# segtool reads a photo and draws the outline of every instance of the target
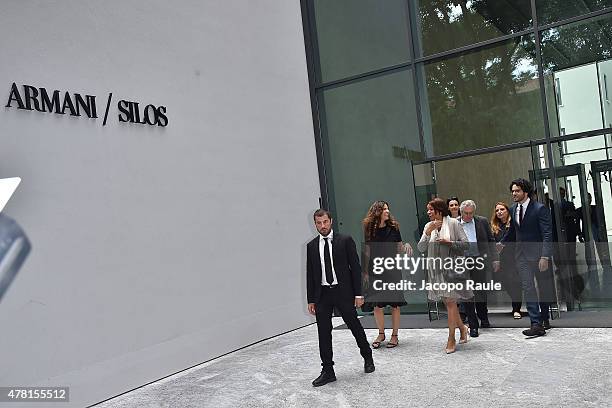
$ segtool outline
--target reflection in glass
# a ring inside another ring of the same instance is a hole
[[[416,2],[418,9],[414,11],[413,15],[417,15],[419,20],[414,26],[418,33],[415,37],[419,40],[416,46],[418,56],[425,56],[453,49],[529,29],[532,23],[530,1],[526,0],[501,1],[497,0],[437,0],[422,0]]]
[[[612,193],[609,174],[607,172],[598,170],[601,165],[595,164],[595,170],[592,168],[594,163],[599,163],[608,160],[612,157],[612,150],[611,135],[601,135],[591,137],[572,140],[557,143],[557,149],[560,154],[555,156],[556,165],[561,166],[569,166],[577,164],[584,165],[587,179],[587,191],[593,199],[595,192],[595,186],[592,184],[595,177],[594,171],[600,171],[599,178],[600,182],[596,189],[600,190],[605,198],[604,212],[607,219],[612,221]],[[578,185],[578,179],[575,177],[565,177],[569,184],[568,191],[568,198],[575,201],[577,206],[588,201],[579,190],[572,187]],[[612,241],[612,222],[610,222],[609,229],[605,235],[609,235]]]
[[[610,180],[609,176],[612,169],[612,162],[609,158],[612,153],[609,134],[585,138],[553,143],[553,159],[557,185],[559,204],[553,206],[553,194],[549,161],[546,157],[546,168],[536,173],[535,181],[539,192],[546,191],[546,201],[551,203],[550,208],[554,208],[552,219],[555,226],[553,237],[556,245],[553,257],[555,272],[560,299],[568,309],[602,307],[602,298],[612,297],[612,270],[609,246],[612,230],[609,224],[612,216]]]
[[[405,0],[314,0],[314,6],[320,65],[317,80],[322,83],[409,61],[409,45],[408,20]]]
[[[542,58],[545,75],[547,103],[552,136],[565,135],[612,126],[612,89],[610,89],[612,76],[612,18],[599,18],[542,31]]]
[[[586,14],[603,9],[607,7],[612,7],[612,0],[582,0],[578,1],[568,0],[536,0],[536,7],[539,25],[544,25],[569,18]]]
[[[418,76],[421,84],[425,76],[421,98],[427,155],[438,155],[540,138],[544,137],[541,103],[537,70],[534,54],[534,36],[524,36],[474,52],[440,61],[419,66]]]

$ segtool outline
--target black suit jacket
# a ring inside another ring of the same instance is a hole
[[[353,302],[355,296],[362,296],[361,269],[355,243],[350,236],[337,233],[334,231],[332,243],[332,260],[338,283],[338,288],[334,289],[338,291],[338,295],[347,300]],[[307,299],[308,303],[318,303],[321,293],[322,269],[320,260],[319,243],[319,235],[307,244]]]
[[[485,217],[475,215],[474,217],[478,249],[481,256],[486,257],[488,262],[492,262],[498,259],[497,252],[495,249],[495,239],[492,232],[489,222]]]
[[[510,229],[503,242],[516,242],[515,257],[522,257],[527,260],[532,261],[538,260],[542,257],[552,257],[552,227],[550,210],[541,203],[531,200],[523,216],[523,221],[519,226],[515,216],[517,207],[516,203],[511,209],[511,213],[512,219]]]

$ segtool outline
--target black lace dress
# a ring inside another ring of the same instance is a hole
[[[394,268],[385,270],[383,274],[375,274],[373,271],[373,259],[377,257],[390,257],[394,258],[398,253],[398,247],[397,243],[401,243],[402,239],[400,231],[387,225],[382,228],[376,228],[374,238],[370,241],[365,242],[369,251],[368,272],[369,286],[366,294],[365,301],[375,306],[384,307],[388,305],[393,307],[407,305],[402,290],[374,290],[373,285],[375,280],[379,280],[383,283],[399,283],[402,279],[402,271]]]

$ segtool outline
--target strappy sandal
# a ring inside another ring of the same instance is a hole
[[[394,343],[391,342],[391,340],[389,341],[386,346],[386,348],[392,348],[397,347],[399,343],[398,334],[392,334],[391,337],[391,339],[394,337],[396,338],[396,342]]]
[[[381,340],[379,342],[378,340],[373,342],[372,344],[372,348],[374,349],[378,349],[381,345],[381,344],[385,339],[386,337],[384,332],[379,332],[379,336],[381,335],[383,336]]]

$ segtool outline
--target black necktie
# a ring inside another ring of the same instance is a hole
[[[522,204],[519,204],[519,225],[522,225],[523,219],[523,214],[524,216]]]
[[[332,285],[334,280],[333,278],[332,269],[332,265],[329,245],[328,238],[324,238],[325,242],[324,249],[324,256],[325,272],[326,280],[329,285]]]

